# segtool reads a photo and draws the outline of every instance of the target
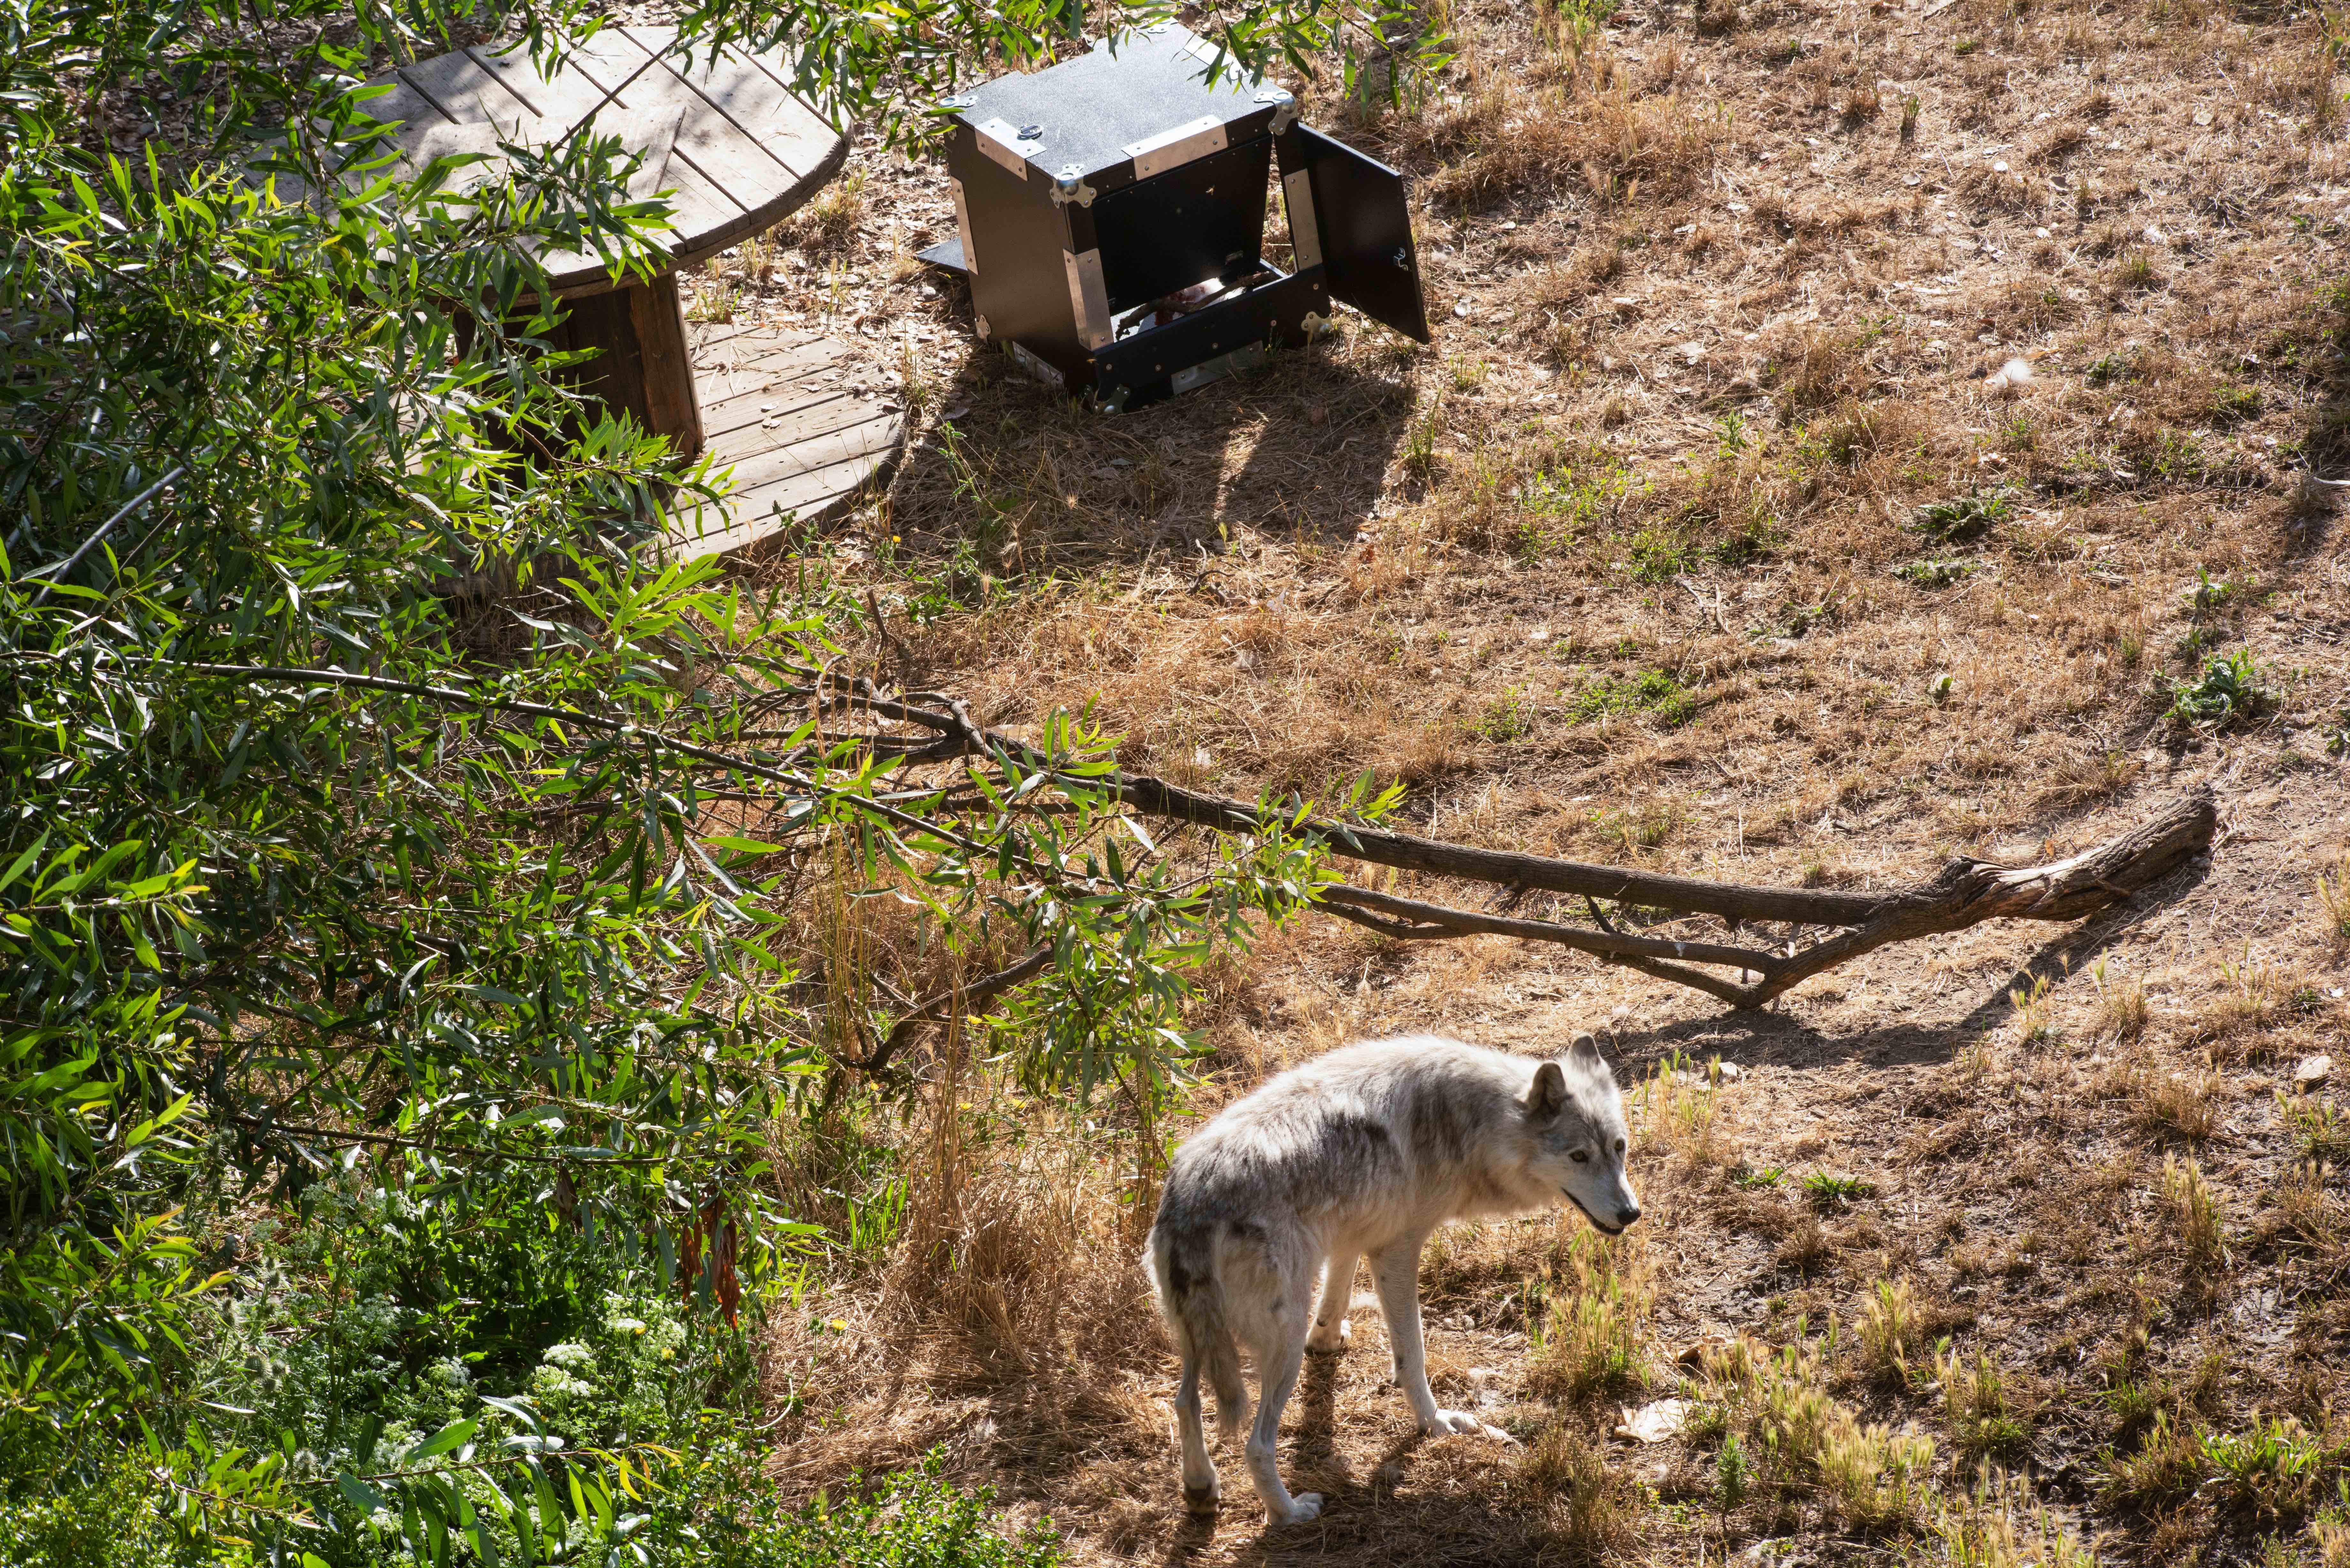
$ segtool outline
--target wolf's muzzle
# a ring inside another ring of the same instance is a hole
[[[1562,1192],[1596,1228],[1611,1236],[1619,1235],[1641,1217],[1641,1210],[1636,1207],[1622,1214],[1616,1222],[1604,1220],[1595,1213],[1571,1191],[1562,1189]]]

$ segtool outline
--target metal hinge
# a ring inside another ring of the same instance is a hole
[[[1079,254],[1064,251],[1065,267],[1077,335],[1086,348],[1094,351],[1107,347],[1112,340],[1112,327],[1099,249],[1090,249]]]
[[[1146,179],[1225,149],[1229,145],[1226,126],[1217,116],[1206,115],[1160,134],[1124,146],[1120,151],[1134,161],[1136,179]]]
[[[1027,176],[1027,161],[1044,146],[1041,135],[1032,136],[997,117],[973,127],[978,148],[983,154],[1024,181]]]
[[[1254,96],[1254,102],[1274,105],[1268,133],[1274,136],[1284,135],[1298,119],[1300,113],[1299,104],[1294,94],[1276,86],[1260,88]]]
[[[1072,163],[1065,166],[1051,192],[1051,198],[1056,205],[1066,206],[1073,203],[1089,209],[1097,194],[1094,189],[1083,180],[1082,165]]]

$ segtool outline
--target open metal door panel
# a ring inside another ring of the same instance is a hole
[[[1310,178],[1320,254],[1330,295],[1399,332],[1425,344],[1430,340],[1406,200],[1404,176],[1392,169],[1309,127],[1295,127]]]

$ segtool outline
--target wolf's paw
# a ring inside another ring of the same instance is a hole
[[[1432,1422],[1423,1423],[1423,1432],[1428,1436],[1461,1435],[1481,1435],[1498,1438],[1507,1436],[1498,1429],[1488,1427],[1474,1415],[1464,1411],[1440,1409],[1436,1412]]]
[[[1292,1497],[1290,1510],[1286,1516],[1272,1515],[1269,1522],[1275,1524],[1298,1524],[1314,1520],[1321,1514],[1323,1507],[1322,1494],[1310,1492]]]
[[[1337,1354],[1345,1351],[1351,1338],[1351,1324],[1349,1320],[1341,1318],[1334,1321],[1317,1324],[1307,1339],[1305,1348],[1310,1354]]]
[[[1195,1488],[1187,1484],[1183,1490],[1187,1511],[1195,1517],[1208,1517],[1217,1513],[1220,1499],[1220,1482],[1212,1479],[1204,1486]]]

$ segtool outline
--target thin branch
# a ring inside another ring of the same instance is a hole
[[[1833,892],[1730,884],[1474,847],[1314,817],[1298,826],[1325,838],[1334,854],[1396,868],[1743,920],[1776,919],[1829,926],[1862,926],[1902,895]],[[1108,790],[1149,815],[1229,832],[1262,831],[1261,811],[1252,803],[1191,791],[1154,777],[1120,771],[1097,779],[1067,779],[1070,788]],[[965,754],[1002,753],[1030,770],[1060,775],[1056,761],[1018,739],[975,724],[961,701],[937,711],[879,696],[862,678],[830,677],[854,694],[858,706],[883,719],[922,725],[957,742]]]
[[[1054,949],[1049,945],[1034,950],[1009,967],[962,984],[942,989],[921,1002],[898,1021],[884,1042],[862,1060],[845,1064],[854,1070],[869,1075],[879,1073],[921,1028],[944,1020],[951,1010],[968,1014],[983,1011],[999,994],[1039,974],[1052,963]]]
[[[1787,961],[1759,951],[1714,944],[1628,935],[1609,929],[1598,933],[1556,922],[1492,915],[1421,902],[1341,884],[1323,888],[1320,897],[1326,906],[1347,906],[1385,915],[1406,925],[1395,934],[1419,940],[1480,934],[1497,934],[1553,942],[1599,957],[1613,958],[1635,956],[1732,966],[1770,974]]]
[[[86,541],[57,566],[38,568],[25,575],[26,579],[44,578],[43,586],[31,602],[31,607],[37,607],[44,603],[57,582],[99,545],[116,525],[187,472],[183,464],[176,466],[107,519]]]

